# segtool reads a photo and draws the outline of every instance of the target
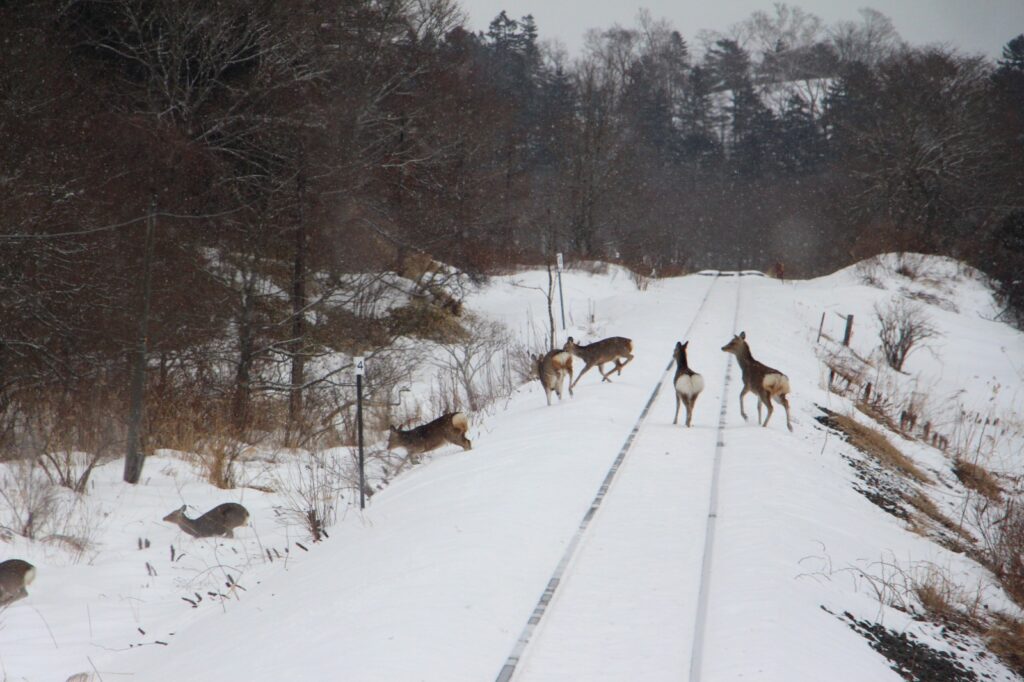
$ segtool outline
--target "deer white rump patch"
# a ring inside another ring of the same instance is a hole
[[[675,382],[676,391],[681,394],[690,397],[695,396],[703,390],[704,384],[703,378],[700,374],[686,375],[685,374],[678,377]]]
[[[26,587],[32,583],[35,578],[36,574],[36,569],[33,567],[29,568],[24,577],[23,584]]]
[[[572,356],[568,353],[563,351],[552,356],[552,360],[555,364],[564,366],[569,360],[570,362]]]
[[[771,395],[787,395],[790,391],[790,387],[788,379],[785,375],[778,373],[766,374],[763,380],[763,388]]]
[[[453,415],[452,420],[452,424],[457,428],[463,431],[468,430],[468,418],[464,413],[460,412]]]

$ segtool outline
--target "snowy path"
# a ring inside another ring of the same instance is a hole
[[[530,682],[562,680],[676,680],[685,679],[693,636],[717,428],[717,418],[729,355],[705,353],[705,364],[695,368],[704,375],[707,385],[699,401],[694,426],[690,429],[671,424],[675,406],[670,374],[651,409],[652,419],[643,425],[620,472],[553,601],[550,612],[525,655],[515,679]],[[739,278],[722,278],[685,338],[713,341],[728,339],[732,331]]]

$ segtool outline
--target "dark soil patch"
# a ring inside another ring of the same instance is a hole
[[[899,633],[880,624],[858,619],[848,612],[844,612],[840,618],[868,641],[869,645],[892,663],[891,668],[907,681],[914,682],[976,682],[981,679],[976,672],[966,667],[952,653],[939,651],[917,640],[913,634]]]
[[[890,472],[873,460],[858,459],[844,454],[839,455],[850,465],[860,483],[854,485],[854,489],[884,511],[906,522],[911,521],[911,514],[904,505],[906,490],[896,482]],[[824,426],[846,440],[844,432],[836,424],[834,419],[835,413],[819,406],[823,413],[815,419]]]

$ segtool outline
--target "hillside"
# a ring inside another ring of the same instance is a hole
[[[4,537],[2,555],[29,559],[39,570],[28,597],[0,612],[0,669],[4,679],[36,682],[92,672],[96,679],[274,681],[285,679],[386,681],[750,679],[765,680],[1016,680],[1020,677],[984,649],[984,626],[963,621],[960,606],[974,604],[967,620],[1024,616],[979,560],[991,544],[991,523],[1020,494],[1024,336],[998,320],[992,293],[976,273],[948,259],[886,256],[815,280],[779,282],[756,273],[707,273],[639,282],[617,267],[564,273],[567,335],[587,342],[615,334],[633,338],[636,358],[608,384],[592,369],[565,400],[548,407],[537,381],[472,416],[470,452],[448,445],[393,477],[375,472],[378,491],[363,512],[348,490],[328,539],[311,544],[286,494],[306,477],[300,453],[252,451],[244,459],[239,488],[221,491],[208,484],[188,454],[162,450],[148,462],[142,486],[120,484],[121,463],[112,461],[95,471],[82,518],[70,519],[58,535],[85,536],[82,546]],[[467,298],[466,308],[503,324],[526,343],[545,319],[546,272],[528,271],[494,278]],[[794,431],[787,431],[781,407],[765,429],[756,425],[754,396],[746,396],[747,422],[739,414],[740,369],[720,347],[743,330],[755,358],[788,374]],[[877,308],[898,299],[914,302],[935,333],[896,373],[879,356]],[[253,518],[233,539],[194,540],[160,518],[185,503],[202,511],[224,500],[245,503]],[[672,423],[671,348],[688,339],[690,365],[706,378],[690,430]],[[856,446],[849,421],[883,435],[907,460],[895,466]],[[990,505],[956,475],[957,458],[990,471],[1002,490]],[[841,348],[845,316],[854,318],[850,349]],[[829,363],[845,374],[829,392]],[[17,481],[17,465],[5,463],[4,480]],[[933,592],[952,610],[939,619]],[[337,448],[334,461],[351,466],[347,449]],[[893,658],[913,668],[905,679],[894,668]],[[426,375],[413,393],[431,390]]]

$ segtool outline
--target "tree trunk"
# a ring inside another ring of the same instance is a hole
[[[145,455],[141,445],[141,431],[144,408],[145,376],[147,360],[148,332],[148,322],[150,307],[152,275],[152,265],[155,235],[155,198],[151,203],[146,226],[140,313],[138,335],[130,388],[130,400],[127,436],[127,447],[123,480],[134,485],[140,481]]]
[[[289,435],[293,437],[302,431],[303,395],[305,360],[304,354],[306,329],[305,316],[305,309],[307,305],[306,278],[308,238],[304,212],[305,184],[304,172],[300,170],[297,180],[298,221],[295,232],[295,246],[292,277],[291,297],[292,301],[291,354],[291,364],[289,412]]]

